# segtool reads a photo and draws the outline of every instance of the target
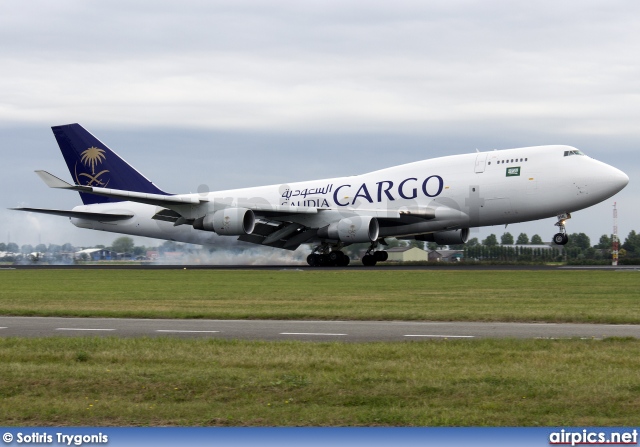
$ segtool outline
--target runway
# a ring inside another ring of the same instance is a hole
[[[640,325],[520,323],[442,322],[366,321],[299,321],[277,320],[183,320],[161,319],[72,318],[50,317],[11,317],[1,316],[0,321],[0,337],[95,336],[138,337],[151,337],[210,338],[278,341],[292,340],[313,341],[367,342],[376,341],[410,341],[434,339],[458,339],[469,340],[487,338],[516,338],[543,339],[629,337],[640,338]]]
[[[609,265],[583,266],[510,264],[504,265],[478,264],[462,264],[450,263],[433,265],[429,264],[418,265],[414,264],[383,264],[372,267],[368,267],[356,262],[346,267],[311,267],[305,264],[275,265],[244,264],[240,265],[185,264],[155,264],[151,263],[133,264],[123,264],[103,262],[94,264],[50,265],[44,264],[15,264],[8,266],[0,267],[0,270],[131,270],[245,270],[272,271],[288,270],[321,271],[333,270],[346,271],[392,271],[401,270],[424,271],[485,271],[489,270],[510,271],[537,270],[549,271],[568,270],[636,271],[640,271],[640,265],[623,265],[613,266]]]

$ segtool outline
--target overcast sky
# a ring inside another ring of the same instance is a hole
[[[601,234],[612,232],[612,201],[618,201],[620,235],[624,238],[631,229],[640,230],[640,152],[640,3],[636,1],[556,1],[520,2],[498,1],[179,1],[40,1],[18,2],[1,0],[0,23],[0,148],[2,155],[0,239],[24,244],[72,242],[79,245],[108,244],[118,236],[74,228],[66,219],[7,211],[10,206],[70,208],[80,203],[77,193],[49,190],[32,171],[43,168],[65,179],[70,177],[49,127],[78,121],[158,185],[172,192],[195,192],[203,183],[213,190],[354,174],[436,156],[542,144],[566,144],[578,147],[591,156],[624,170],[632,179],[626,189],[611,200],[573,215],[568,232],[586,232],[595,244]],[[554,218],[531,223],[510,225],[507,231],[552,238]],[[504,232],[504,227],[491,227],[472,234],[480,238]]]

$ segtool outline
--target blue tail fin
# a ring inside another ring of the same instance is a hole
[[[150,181],[77,123],[65,125],[51,127],[72,177],[77,185],[89,186],[148,193],[169,195],[158,188]],[[116,202],[121,200],[90,194],[80,193],[81,199],[85,205],[109,202]]]

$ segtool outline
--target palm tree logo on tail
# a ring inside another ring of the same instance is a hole
[[[84,172],[78,174],[77,170],[78,166],[76,162],[75,171],[77,184],[85,186],[95,186],[104,187],[108,184],[109,180],[105,181],[99,177],[109,172],[109,170],[103,170],[95,174],[96,166],[102,163],[106,159],[105,150],[92,146],[81,153],[80,162],[86,167],[91,169],[91,174]],[[80,182],[83,177],[84,183]]]

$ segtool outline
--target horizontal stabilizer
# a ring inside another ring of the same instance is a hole
[[[46,171],[40,170],[35,170],[36,174],[43,180],[48,187],[53,188],[68,189],[72,189],[74,186],[55,176],[51,174]]]
[[[64,189],[102,196],[116,198],[123,200],[160,206],[180,205],[191,204],[198,204],[202,202],[206,202],[206,200],[197,198],[192,195],[165,195],[127,191],[112,189],[86,186],[72,185],[46,171],[39,170],[35,171],[40,177],[49,187],[54,188]]]
[[[80,211],[74,211],[50,209],[32,208],[21,207],[19,208],[9,208],[15,210],[39,213],[44,214],[54,215],[72,218],[76,218],[104,222],[109,222],[129,219],[133,217],[133,214],[103,213]]]

